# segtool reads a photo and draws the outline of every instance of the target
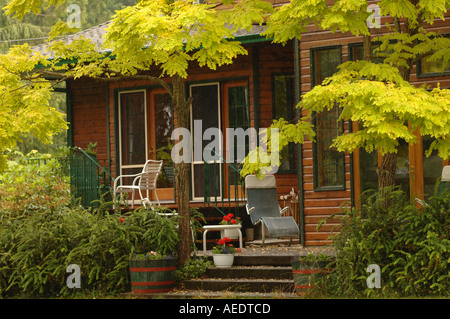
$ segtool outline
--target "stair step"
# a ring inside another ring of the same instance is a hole
[[[169,292],[165,293],[149,294],[141,294],[125,293],[121,296],[126,299],[227,299],[231,298],[236,299],[298,299],[298,295],[294,293],[288,292],[282,292],[278,291],[266,293],[262,292],[242,292],[220,291],[210,291],[188,290],[176,290]]]
[[[285,266],[290,267],[292,264],[292,256],[286,255],[282,255],[266,256],[262,255],[248,256],[241,255],[241,256],[237,255],[234,259],[233,265],[236,266]]]
[[[205,275],[210,278],[243,278],[276,279],[287,279],[292,280],[292,267],[283,266],[275,267],[260,266],[256,267],[234,266],[236,267],[224,268],[212,268],[208,269]]]
[[[236,278],[232,279],[212,278],[208,278],[204,279],[200,279],[186,280],[184,283],[186,289],[191,290],[214,291],[243,292],[255,292],[264,293],[283,292],[292,293],[294,290],[294,284],[293,280],[281,279],[252,279]]]
[[[233,266],[278,266],[291,267],[292,261],[293,256],[285,255],[273,255],[269,256],[261,255],[235,255],[233,263]],[[209,260],[213,261],[212,255],[205,255]],[[200,253],[199,256],[203,256]]]

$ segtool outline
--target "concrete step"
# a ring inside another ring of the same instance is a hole
[[[151,294],[141,294],[125,293],[121,295],[122,298],[127,299],[297,299],[300,297],[294,293],[276,291],[268,293],[254,292],[218,291],[210,291],[188,290],[184,289],[182,290],[176,290],[169,292],[165,293]]]
[[[242,278],[269,279],[286,279],[291,280],[293,279],[292,272],[292,268],[287,266],[272,267],[268,266],[235,266],[228,268],[212,268],[208,269],[205,275],[209,278],[224,278],[222,279],[235,278],[239,279]]]
[[[263,255],[235,255],[234,259],[233,266],[278,266],[291,267],[292,261],[293,256],[287,255],[269,255],[271,256]],[[206,257],[213,261],[212,255],[206,255]],[[201,256],[203,255],[198,255]]]
[[[185,289],[190,290],[213,291],[226,291],[231,293],[238,292],[247,292],[270,293],[294,293],[294,284],[293,280],[283,279],[263,279],[231,278],[227,279],[221,278],[204,278],[202,279],[198,279],[186,280],[184,283]]]

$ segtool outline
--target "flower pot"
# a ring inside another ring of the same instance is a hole
[[[234,255],[232,254],[213,254],[213,256],[214,264],[219,268],[225,268],[230,267],[233,265],[234,259]]]
[[[152,260],[154,259],[145,259],[141,260],[130,260],[129,264],[132,293],[139,294],[150,294],[155,293],[168,292],[174,289],[175,278],[176,260],[172,259]]]
[[[231,239],[238,239],[239,237],[239,233],[237,229],[224,229],[221,237],[227,237]]]
[[[317,283],[320,278],[330,271],[327,267],[330,261],[302,261],[300,262],[292,262],[292,267],[293,275],[295,286],[296,294],[301,296],[310,291]]]

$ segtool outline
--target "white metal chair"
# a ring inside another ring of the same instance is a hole
[[[130,175],[121,175],[116,178],[114,182],[114,198],[115,200],[118,193],[132,193],[132,200],[131,207],[134,208],[135,196],[135,192],[138,191],[140,196],[141,202],[144,203],[144,199],[149,202],[149,191],[154,191],[156,199],[157,204],[160,205],[156,190],[157,188],[157,179],[160,173],[161,173],[163,161],[149,160],[145,163],[142,173]],[[122,185],[121,183],[124,178],[134,178],[131,185]],[[143,191],[147,192],[146,196],[144,196]]]

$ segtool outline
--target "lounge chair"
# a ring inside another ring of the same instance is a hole
[[[245,185],[248,203],[246,206],[247,212],[250,216],[251,221],[254,225],[261,224],[261,230],[262,240],[261,245],[263,246],[265,242],[265,227],[267,227],[270,238],[290,238],[290,244],[292,243],[292,239],[299,237],[300,233],[299,228],[297,224],[292,216],[281,216],[290,208],[288,207],[281,209],[278,202],[276,187],[276,181],[274,175],[267,175],[261,179],[254,175],[248,175],[245,179]]]

